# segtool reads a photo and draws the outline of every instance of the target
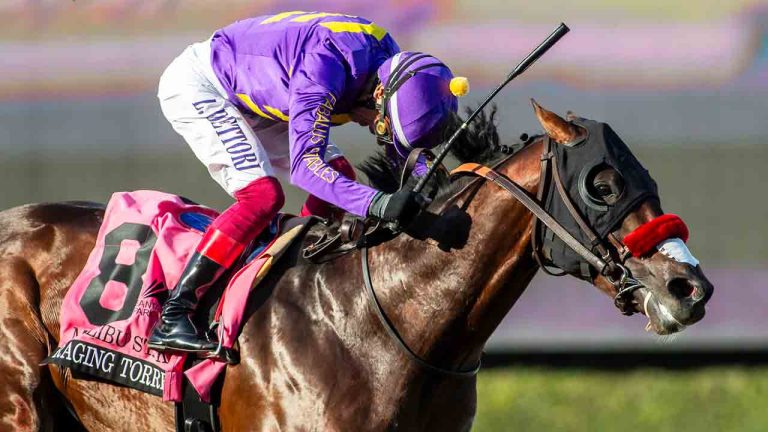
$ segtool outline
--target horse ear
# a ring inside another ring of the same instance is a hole
[[[556,114],[543,108],[533,99],[531,99],[532,106],[539,121],[547,134],[557,143],[565,145],[570,145],[580,141],[586,136],[586,132],[582,128],[571,123],[565,120]]]

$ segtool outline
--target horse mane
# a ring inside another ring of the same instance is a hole
[[[459,163],[473,162],[485,165],[493,165],[498,161],[522,148],[528,141],[514,145],[501,144],[496,121],[497,108],[494,104],[488,112],[482,111],[474,120],[453,146],[450,153]],[[396,192],[400,186],[400,178],[403,167],[401,162],[388,157],[385,151],[381,150],[366,158],[358,167],[366,176],[371,186],[388,193]],[[443,195],[453,189],[445,172],[437,171],[428,188],[439,195]],[[456,113],[444,133],[444,142],[453,134],[465,120]],[[467,108],[466,112],[468,116],[473,110]],[[410,183],[416,183],[412,176]]]

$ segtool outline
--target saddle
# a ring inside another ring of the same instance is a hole
[[[245,266],[267,254],[274,258],[259,270],[258,278],[253,280],[252,285],[254,289],[268,272],[274,264],[288,249],[293,243],[301,245],[301,257],[312,264],[326,262],[353,251],[361,246],[360,242],[363,234],[370,235],[380,230],[380,224],[358,218],[350,214],[345,214],[341,220],[330,220],[312,216],[300,217],[280,213],[270,224],[246,249],[236,264],[204,296],[194,318],[198,328],[206,328],[208,337],[219,342],[217,350],[205,357],[234,365],[240,363],[238,348],[223,346],[217,335],[227,285],[231,278]]]
[[[330,221],[324,220],[319,224],[312,226],[306,236],[302,250],[302,257],[309,262],[316,264],[333,260],[360,247],[360,242],[364,235],[370,235],[383,227],[379,221],[364,220],[350,214],[345,214],[340,221]]]

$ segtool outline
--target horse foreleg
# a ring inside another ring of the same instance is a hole
[[[38,302],[37,285],[31,270],[24,260],[5,258],[0,264],[0,387],[0,430],[29,431],[52,430],[54,421],[51,413],[58,409],[51,395],[50,383],[40,364],[47,354],[47,334],[36,311]]]

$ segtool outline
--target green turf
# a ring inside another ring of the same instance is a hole
[[[613,372],[524,368],[513,368],[485,372],[480,375],[478,386],[478,410],[473,432],[502,431],[611,431],[686,432],[767,431],[768,427],[768,368],[721,367],[689,371],[673,371],[649,369],[629,372]]]

